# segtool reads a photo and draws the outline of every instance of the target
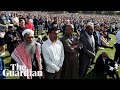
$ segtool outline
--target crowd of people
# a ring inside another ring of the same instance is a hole
[[[95,64],[94,71],[95,75],[97,76],[101,75],[104,76],[108,75],[115,79],[114,74],[116,74],[117,79],[119,79],[118,70],[118,64],[120,64],[120,40],[119,35],[120,37],[120,30],[119,32],[120,26],[120,17],[118,16],[94,15],[85,15],[77,13],[66,13],[58,14],[51,12],[42,12],[36,11],[32,12],[22,11],[3,11],[5,12],[0,12],[0,52],[1,52],[0,56],[2,57],[6,54],[5,52],[6,48],[10,54],[11,60],[10,64],[14,64],[18,63],[20,65],[24,65],[29,69],[33,71],[42,71],[42,76],[38,77],[22,76],[19,78],[24,79],[78,79],[85,79],[86,76],[89,68],[91,67],[91,65]],[[99,49],[109,48],[112,49],[114,48],[115,45],[116,51],[114,56],[114,60],[110,59],[107,54],[106,52],[101,53],[95,62],[95,57]],[[110,46],[108,40],[109,42],[112,38],[110,36],[110,34],[116,35],[116,43],[112,46]],[[59,33],[63,33],[62,34],[61,38],[57,37]],[[45,34],[44,38],[41,36]],[[11,66],[10,69],[11,71]]]

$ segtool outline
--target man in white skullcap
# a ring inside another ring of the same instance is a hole
[[[87,26],[89,25],[93,27],[94,27],[94,23],[90,22],[89,23],[88,21]]]
[[[34,38],[34,34],[33,30],[29,29],[25,29],[22,33],[22,35],[24,39],[24,41],[17,46],[11,55],[12,58],[20,65],[24,65],[28,68],[26,69],[31,69],[33,71],[41,71],[42,74],[42,68],[41,59],[41,55],[40,55],[41,53],[40,44],[35,41]],[[27,79],[39,79],[39,77],[37,77],[27,76]],[[25,76],[24,78],[26,78]]]
[[[94,29],[94,24],[90,22],[89,22],[86,27],[85,31],[80,37],[80,41],[82,42],[83,46],[83,48],[82,48],[79,60],[79,70],[80,74],[78,75],[80,75],[80,79],[85,79],[85,77],[89,68],[95,57],[95,40],[93,35]]]

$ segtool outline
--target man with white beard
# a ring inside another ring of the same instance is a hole
[[[24,41],[17,46],[11,55],[12,58],[20,65],[25,65],[27,69],[34,71],[41,71],[42,74],[42,68],[41,59],[41,55],[40,55],[41,53],[40,44],[35,41],[34,38],[34,34],[33,30],[29,29],[27,29],[22,32],[22,33],[24,40]],[[34,79],[39,79],[39,77],[34,77],[30,76],[24,77],[24,76],[21,78]]]

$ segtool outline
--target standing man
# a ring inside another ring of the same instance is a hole
[[[24,19],[20,19],[19,21],[19,25],[16,30],[16,32],[17,30],[20,35],[22,42],[23,40],[22,32],[25,30],[25,20]]]
[[[54,17],[54,20],[51,24],[51,26],[54,26],[58,28],[58,18],[56,17]]]
[[[48,29],[50,25],[50,22],[47,16],[45,19],[45,28],[44,26],[45,30],[49,30]]]
[[[120,30],[119,30],[116,35],[116,42],[115,46],[116,50],[115,54],[114,59],[119,65],[120,63]]]
[[[6,32],[7,26],[2,24],[0,24],[0,52],[2,52],[0,56],[6,55],[5,54],[5,45],[4,36]]]
[[[11,56],[19,65],[24,65],[28,68],[26,69],[31,69],[33,71],[41,71],[42,69],[41,59],[41,55],[40,55],[41,53],[40,44],[36,42],[35,43],[34,37],[34,33],[31,29],[27,29],[22,32],[22,33],[24,40],[23,42],[18,45],[12,53]],[[24,77],[24,76],[21,78],[34,79],[39,79],[39,77],[34,77],[30,76]]]
[[[35,15],[33,20],[34,28],[35,32],[37,32],[37,34],[35,33],[37,36],[38,34],[38,29],[39,21],[37,17]]]
[[[65,33],[65,29],[66,25],[70,23],[69,20],[65,20],[64,25],[62,27],[63,36]]]
[[[21,39],[19,34],[16,30],[16,28],[12,25],[14,24],[10,24],[8,27],[8,32],[5,33],[4,40],[7,45],[7,51],[8,49],[10,56],[11,54],[19,43],[21,42]]]
[[[57,29],[56,27],[52,27],[50,28],[49,28],[48,32],[48,36],[49,36],[48,40],[43,43],[42,47],[42,51],[45,62],[45,69],[46,67],[45,78],[48,79],[60,79],[61,71],[64,59],[64,52],[63,45],[61,41],[57,39],[57,33],[58,35]]]
[[[30,29],[34,31],[34,26],[32,22],[30,21],[30,17],[28,15],[26,18],[26,24],[25,22],[26,29]]]
[[[38,27],[39,25],[40,34],[44,33],[43,32],[44,24],[44,18],[43,20],[42,15],[39,19],[39,23]]]
[[[88,24],[86,27],[85,33],[82,34],[80,38],[81,43],[82,41],[83,47],[84,48],[82,48],[79,60],[80,62],[79,61],[80,69],[80,78],[83,79],[85,78],[87,72],[89,67],[90,67],[91,62],[91,60],[92,62],[95,57],[95,42],[93,34],[94,30],[94,26],[91,22],[91,24]]]
[[[75,27],[71,24],[67,24],[65,28],[66,33],[65,34],[61,39],[62,42],[64,47],[65,57],[63,65],[61,79],[79,79],[79,52],[78,54],[79,50],[79,42],[78,37],[73,34],[74,28]]]

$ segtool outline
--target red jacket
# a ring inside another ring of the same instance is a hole
[[[32,22],[27,23],[25,24],[28,30],[29,29],[30,29],[34,31],[34,27]]]

